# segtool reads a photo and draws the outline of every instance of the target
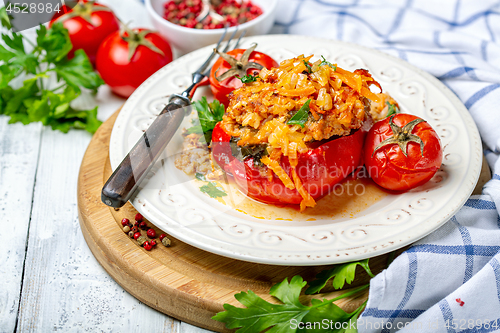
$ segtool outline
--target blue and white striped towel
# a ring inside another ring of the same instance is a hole
[[[475,120],[484,143],[486,156],[493,173],[493,179],[483,187],[483,195],[470,198],[456,216],[434,233],[415,244],[395,260],[389,268],[372,279],[367,307],[358,321],[358,332],[393,332],[400,329],[404,332],[500,332],[500,158],[500,46],[500,2],[487,0],[329,0],[280,0],[274,33],[307,34],[358,43],[397,56],[434,75],[459,96]]]

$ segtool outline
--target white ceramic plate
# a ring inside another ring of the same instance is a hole
[[[224,256],[259,263],[285,265],[313,265],[337,263],[373,257],[402,247],[418,240],[441,226],[459,210],[470,195],[478,179],[482,160],[480,138],[476,127],[466,108],[453,93],[435,78],[401,60],[375,50],[347,43],[303,36],[281,35],[271,35],[246,38],[241,47],[247,47],[254,42],[258,43],[258,50],[268,54],[278,61],[302,54],[322,56],[346,69],[367,68],[380,83],[399,103],[403,112],[415,114],[427,120],[438,131],[444,150],[443,167],[432,180],[421,188],[399,195],[383,195],[373,186],[368,185],[365,195],[346,197],[347,189],[341,197],[341,188],[327,199],[319,200],[318,205],[333,207],[334,212],[307,210],[305,215],[289,209],[256,203],[247,199],[237,191],[231,191],[224,199],[225,204],[200,192],[201,183],[187,176],[174,166],[175,155],[181,151],[182,138],[179,130],[169,145],[162,161],[156,165],[147,182],[131,203],[150,221],[171,235],[193,246]],[[110,160],[114,170],[166,103],[169,94],[181,92],[190,82],[190,75],[205,59],[213,48],[205,47],[176,60],[156,73],[137,89],[122,108],[113,129],[110,145]],[[196,99],[204,94],[210,97],[209,88],[197,92]],[[182,127],[191,127],[188,116]],[[232,201],[236,204],[236,209],[227,204]],[[362,188],[358,187],[357,194],[362,194]],[[356,192],[353,182],[351,192]]]

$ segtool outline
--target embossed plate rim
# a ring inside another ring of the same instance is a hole
[[[275,248],[271,251],[269,246],[260,245],[254,248],[239,244],[237,239],[224,241],[215,237],[215,230],[198,233],[170,217],[166,217],[161,207],[155,206],[154,201],[158,200],[153,192],[145,190],[139,192],[132,202],[135,208],[153,223],[173,236],[189,244],[220,255],[242,260],[266,264],[289,265],[309,265],[330,264],[362,259],[386,253],[410,244],[427,235],[441,226],[461,208],[472,192],[479,176],[482,161],[481,154],[481,142],[477,128],[466,108],[458,98],[436,78],[400,59],[376,50],[350,43],[314,37],[293,35],[270,35],[245,38],[242,43],[258,42],[266,53],[266,49],[293,48],[300,44],[305,48],[345,49],[362,59],[362,57],[382,63],[375,72],[388,63],[407,71],[423,81],[429,86],[437,89],[436,94],[453,107],[451,120],[459,121],[468,133],[461,133],[457,140],[464,140],[470,148],[465,154],[469,163],[465,166],[456,167],[465,175],[458,183],[446,182],[443,188],[453,186],[454,192],[434,215],[422,218],[418,224],[402,231],[395,237],[375,242],[353,242],[353,246],[335,250],[328,249],[328,243],[319,249],[308,252],[287,249]],[[152,93],[160,83],[168,84],[167,74],[175,73],[176,65],[199,61],[205,58],[213,46],[209,46],[181,57],[157,72],[138,88],[125,104],[114,126],[110,143],[110,161],[114,170],[128,150],[124,146],[130,147],[133,142],[126,143],[124,137],[131,117],[142,100],[152,101],[152,97],[159,97],[158,93]],[[362,217],[348,222],[342,231],[349,230],[353,234],[360,229],[354,229],[357,220],[364,221]],[[175,90],[165,90],[165,94],[182,91],[181,86]],[[295,231],[307,229],[306,226],[288,228]],[[405,81],[398,82],[402,91]],[[417,197],[412,194],[402,194],[411,198]],[[252,241],[257,241],[258,235],[254,235]],[[223,228],[216,223],[213,227]],[[331,228],[336,229],[332,223]],[[190,209],[196,211],[196,207]],[[279,231],[281,227],[275,227]],[[227,223],[225,227],[230,228]]]

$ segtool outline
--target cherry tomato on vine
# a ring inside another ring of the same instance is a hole
[[[98,49],[96,64],[96,68],[102,78],[110,87],[113,92],[120,96],[125,97],[130,96],[135,89],[151,75],[164,66],[172,61],[172,51],[168,42],[159,34],[150,30],[140,29],[131,29],[127,28],[122,34],[116,32],[107,37]]]
[[[68,30],[71,41],[73,45],[73,48],[68,55],[71,59],[74,55],[74,51],[78,49],[83,49],[88,56],[93,65],[95,64],[96,54],[99,46],[104,39],[112,33],[119,30],[119,22],[111,9],[103,5],[90,1],[79,1],[77,5],[67,13],[59,16],[57,15],[51,20],[50,25],[56,22],[62,22],[64,27]],[[66,6],[65,10],[69,10]]]
[[[261,68],[265,68],[269,69],[273,67],[278,67],[278,63],[268,55],[254,50],[257,44],[247,49],[235,49],[223,54],[219,53],[220,57],[215,63],[211,70],[209,79],[212,92],[215,98],[227,107],[229,100],[227,96],[228,94],[244,85],[238,77],[242,78],[248,75],[257,76]]]
[[[371,178],[380,186],[386,189],[396,191],[406,191],[426,183],[437,171],[441,165],[443,153],[438,135],[430,125],[422,119],[413,115],[399,113],[374,124],[366,137],[364,150],[365,165]]]

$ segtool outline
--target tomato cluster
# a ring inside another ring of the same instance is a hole
[[[92,1],[80,0],[74,8],[64,6],[62,10],[54,16],[50,23],[61,22],[68,31],[73,47],[68,57],[72,58],[76,49],[83,49],[104,80],[110,87],[113,92],[120,96],[127,97],[144,81],[151,75],[165,65],[172,61],[172,51],[168,42],[158,33],[143,29],[130,29],[126,27],[120,31],[120,22],[111,9],[105,6]]]

